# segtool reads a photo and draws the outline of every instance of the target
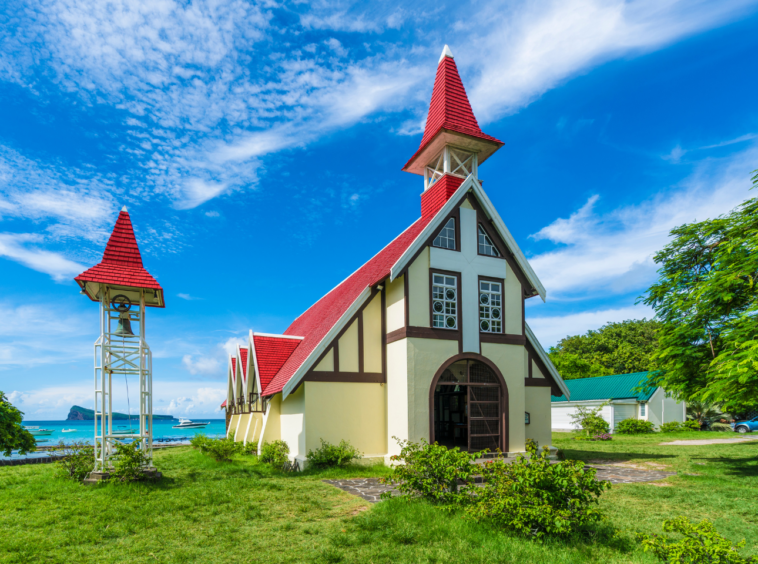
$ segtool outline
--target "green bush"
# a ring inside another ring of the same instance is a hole
[[[664,521],[663,527],[664,532],[676,533],[683,535],[682,539],[675,542],[668,538],[657,535],[649,535],[638,533],[637,538],[642,545],[645,552],[651,552],[657,556],[660,562],[682,564],[750,564],[758,561],[755,557],[743,557],[736,550],[745,546],[745,539],[734,546],[726,539],[715,531],[714,524],[705,519],[698,524],[693,524],[685,517],[678,518]]]
[[[212,439],[200,434],[197,435],[190,441],[192,446],[197,448],[204,454],[210,456],[219,462],[231,462],[233,456],[241,452],[243,447],[242,443],[234,441],[234,434],[232,431],[228,437],[220,439]]]
[[[60,476],[78,481],[82,481],[94,468],[94,449],[92,445],[82,441],[77,441],[67,445],[61,440],[58,445],[51,448],[51,455],[63,456],[55,462],[56,469]]]
[[[733,429],[729,424],[717,422],[716,423],[712,423],[710,426],[710,430],[714,431],[725,432],[729,432],[733,431]]]
[[[343,466],[349,464],[352,460],[361,458],[362,454],[359,450],[344,439],[340,441],[339,445],[334,445],[320,439],[321,445],[318,449],[308,452],[307,456],[308,464],[316,468],[326,468]]]
[[[275,466],[280,467],[284,465],[288,461],[288,457],[290,450],[288,444],[284,441],[280,440],[276,440],[269,443],[265,443],[262,447],[261,451],[260,462],[269,463]]]
[[[501,459],[485,463],[481,471],[485,484],[483,488],[478,488],[474,503],[467,507],[466,512],[469,517],[482,521],[488,521],[500,527],[533,537],[540,537],[544,535],[567,535],[594,523],[604,518],[596,506],[603,490],[611,486],[608,482],[595,480],[596,469],[585,467],[584,462],[571,460],[552,464],[548,457],[549,451],[545,447],[540,454],[534,445],[528,445],[530,457],[520,457],[510,464]]]
[[[242,450],[242,454],[250,456],[251,455],[257,455],[258,447],[258,442],[249,442],[243,444]]]
[[[606,405],[605,403],[593,409],[586,406],[577,406],[573,415],[571,415],[572,423],[579,426],[585,431],[587,435],[592,436],[608,433],[610,429],[608,422],[599,414]]]
[[[203,445],[210,439],[204,434],[200,433],[194,436],[190,441],[190,445],[194,448],[202,450]]]
[[[692,430],[697,431],[701,430],[701,426],[699,422],[696,420],[691,420],[688,420],[683,423],[683,427],[688,430]]]
[[[131,443],[126,444],[115,441],[115,456],[112,458],[113,462],[113,468],[110,472],[111,478],[124,482],[138,481],[144,478],[143,469],[148,465],[149,459],[146,453],[141,450],[140,446],[140,442],[135,440]]]
[[[668,433],[673,432],[678,432],[686,430],[686,429],[682,424],[678,422],[673,421],[671,422],[667,422],[662,424],[659,428],[660,432]]]
[[[619,422],[616,428],[616,432],[622,434],[637,434],[654,433],[654,426],[652,422],[633,418],[629,418]]]
[[[391,456],[392,462],[403,462],[394,468],[390,477],[381,479],[382,483],[395,485],[397,489],[409,499],[418,497],[442,503],[464,503],[470,500],[469,490],[473,486],[467,483],[479,471],[473,463],[478,455],[460,451],[457,447],[453,449],[449,449],[436,443],[430,444],[423,439],[418,443],[403,440],[393,437],[401,447],[401,454]],[[459,482],[464,482],[461,488]]]

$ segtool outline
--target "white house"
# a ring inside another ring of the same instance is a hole
[[[577,406],[597,407],[607,402],[600,414],[609,424],[613,432],[619,422],[628,418],[633,418],[652,421],[657,429],[665,422],[684,422],[686,418],[686,404],[668,396],[661,387],[651,388],[641,392],[634,391],[646,378],[647,372],[568,380],[564,382],[570,393],[570,400],[564,395],[551,397],[552,431],[571,430],[578,428],[572,421],[571,416],[576,413]]]

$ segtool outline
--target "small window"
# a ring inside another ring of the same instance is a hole
[[[500,257],[500,253],[494,245],[489,237],[486,233],[481,225],[479,225],[478,230],[478,250],[479,254],[484,255],[496,257]]]
[[[483,332],[498,333],[502,333],[502,283],[496,282],[480,281],[480,295],[479,299],[480,319],[480,330]]]
[[[645,403],[641,403],[640,406],[640,417],[645,417],[646,415],[646,405]]]
[[[432,302],[433,322],[433,328],[457,329],[457,277],[439,274],[433,274]]]
[[[455,231],[455,218],[450,218],[440,232],[433,242],[433,246],[445,249],[456,250]]]

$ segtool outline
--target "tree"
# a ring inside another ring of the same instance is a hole
[[[657,331],[661,324],[657,320],[629,320],[617,323],[609,323],[597,330],[590,330],[584,335],[570,336],[563,339],[554,347],[550,349],[549,356],[564,379],[571,379],[648,371],[654,368],[652,356],[657,349]]]
[[[653,258],[660,265],[658,281],[650,287],[643,301],[654,308],[663,325],[658,333],[660,346],[654,357],[660,372],[651,375],[648,384],[658,385],[686,400],[721,403],[726,409],[738,409],[758,404],[758,271],[758,197],[746,201],[726,215],[717,218],[680,226],[670,231],[674,239]],[[754,187],[758,187],[758,170],[753,179]]]
[[[25,430],[22,425],[23,418],[23,414],[9,402],[3,392],[0,390],[0,450],[6,457],[10,456],[12,450],[18,450],[20,455],[36,450],[36,441],[29,431]]]

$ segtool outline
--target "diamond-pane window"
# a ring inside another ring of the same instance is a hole
[[[478,250],[479,254],[496,257],[500,257],[500,254],[496,247],[493,244],[490,238],[486,233],[480,224],[478,227]]]
[[[433,274],[432,303],[433,327],[438,328],[453,329],[457,329],[457,278],[453,276],[449,276],[440,274]]]
[[[445,249],[456,250],[455,231],[455,218],[450,218],[440,232],[433,242],[433,246]]]
[[[502,284],[498,282],[480,281],[479,304],[480,331],[492,333],[502,333]]]

